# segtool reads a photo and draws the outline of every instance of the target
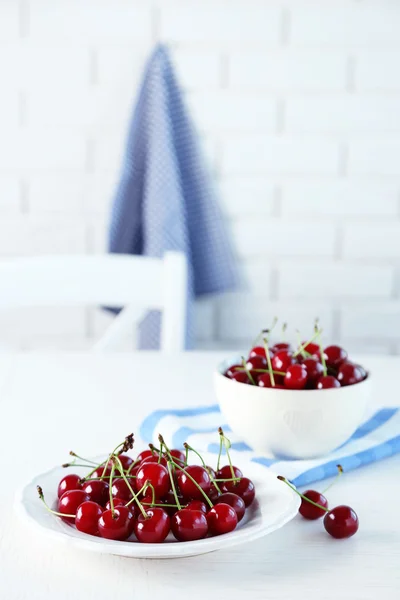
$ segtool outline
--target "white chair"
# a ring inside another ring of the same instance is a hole
[[[177,252],[167,252],[162,259],[118,254],[96,255],[62,255],[11,259],[0,262],[0,310],[29,307],[82,306],[92,305],[124,307],[94,347],[94,351],[107,351],[115,349],[128,330],[133,337],[134,329],[148,310],[162,310],[161,350],[165,352],[175,352],[184,350],[185,331],[187,266],[184,255]]]

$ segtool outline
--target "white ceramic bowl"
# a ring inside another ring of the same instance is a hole
[[[229,366],[240,363],[237,356],[220,364],[214,376],[216,396],[223,414],[232,431],[250,446],[254,451],[264,454],[272,454],[281,458],[304,459],[325,455],[345,442],[363,421],[371,392],[371,374],[362,382],[347,387],[321,390],[293,390],[265,388],[243,384],[227,378],[223,374]]]

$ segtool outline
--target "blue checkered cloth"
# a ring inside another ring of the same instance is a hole
[[[322,458],[302,460],[281,460],[257,455],[244,443],[234,435],[224,421],[217,404],[192,408],[182,409],[157,410],[149,415],[143,422],[140,428],[140,436],[144,441],[158,445],[158,434],[161,433],[169,447],[182,448],[183,442],[187,441],[192,447],[202,452],[218,453],[219,449],[217,428],[221,426],[228,435],[232,444],[230,452],[235,463],[240,464],[240,457],[245,457],[266,467],[290,480],[299,487],[331,477],[337,473],[337,465],[340,464],[346,472],[391,456],[400,452],[400,408],[382,408],[361,425],[346,443],[333,452]]]
[[[236,283],[235,261],[217,202],[211,175],[205,165],[197,136],[189,117],[166,48],[160,45],[153,52],[147,64],[128,135],[121,176],[113,205],[109,235],[109,252],[160,257],[168,250],[180,251],[185,254],[188,264],[188,299],[186,347],[191,348],[193,344],[193,299],[206,294],[223,292],[234,288]],[[139,327],[139,347],[143,349],[159,348],[160,313],[150,312]]]

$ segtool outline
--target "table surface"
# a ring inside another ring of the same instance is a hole
[[[156,353],[142,353],[103,355],[2,355],[0,359],[0,450],[6,467],[0,489],[0,597],[5,600],[48,599],[100,600],[172,597],[178,599],[220,598],[243,599],[244,594],[257,600],[306,598],[310,600],[350,599],[355,600],[397,600],[400,596],[400,520],[398,510],[400,491],[400,456],[346,474],[328,494],[332,504],[349,504],[356,509],[360,520],[360,529],[356,536],[348,540],[334,540],[324,532],[321,522],[305,522],[299,516],[282,529],[258,541],[231,549],[197,557],[175,560],[137,560],[74,550],[39,535],[19,521],[12,509],[15,490],[33,475],[65,461],[70,449],[85,455],[102,454],[129,431],[135,431],[145,414],[155,408],[213,403],[212,370],[225,354],[212,352],[192,353],[168,358]],[[400,357],[357,357],[366,366],[372,365],[374,376],[374,400],[377,406],[399,404],[395,379],[400,369]]]

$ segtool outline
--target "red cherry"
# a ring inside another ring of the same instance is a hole
[[[82,532],[91,535],[98,536],[99,534],[98,522],[103,512],[102,507],[98,503],[90,501],[86,501],[81,504],[78,508],[75,519],[75,524],[77,529]]]
[[[78,474],[69,474],[60,480],[58,487],[58,499],[67,491],[78,489],[82,489],[81,478]]]
[[[111,472],[111,468],[107,466],[107,467],[104,471],[104,465],[100,467],[99,467],[91,474],[91,478],[100,478],[104,476],[105,477],[110,477]]]
[[[118,455],[118,458],[122,464],[124,470],[127,471],[134,461],[131,457],[125,454],[120,454],[122,455]],[[120,472],[118,467],[117,464],[115,469],[116,475]]]
[[[324,522],[324,526],[327,532],[333,537],[338,539],[351,537],[357,532],[359,525],[358,517],[354,510],[350,507],[345,505],[341,505],[334,508],[325,515]]]
[[[120,498],[127,502],[132,498],[132,494],[127,485],[125,481],[122,478],[118,479],[118,478],[113,480],[112,485],[112,496]],[[133,487],[134,483],[129,484]],[[131,481],[134,482],[133,478]]]
[[[91,501],[100,505],[104,507],[109,497],[109,487],[108,483],[104,480],[95,480],[91,481],[90,480],[83,484],[82,488],[89,496]]]
[[[235,511],[237,515],[238,522],[240,522],[244,516],[246,507],[244,501],[241,497],[236,494],[229,492],[225,492],[218,497],[215,504],[224,503],[230,505]]]
[[[212,502],[215,503],[215,502],[220,495],[220,494],[216,488],[214,487],[216,486],[211,486],[210,490],[207,493],[207,495]]]
[[[205,503],[199,500],[192,500],[187,504],[186,509],[191,510],[199,511],[204,513],[205,515],[207,512],[207,507]]]
[[[173,449],[169,451],[171,455],[177,463],[181,465],[179,466],[184,466],[186,456],[184,452],[178,449]]]
[[[308,343],[304,346],[304,344],[307,342],[302,342],[302,344],[301,344],[304,350],[309,354],[318,356],[320,353],[320,347],[318,344],[310,342]]]
[[[359,366],[349,362],[346,362],[339,367],[337,378],[341,386],[346,386],[355,384],[360,382],[364,379],[364,375],[363,370]]]
[[[251,371],[255,369],[266,369],[267,367],[267,362],[266,358],[258,355],[257,355],[247,360],[246,366],[249,371]]]
[[[270,388],[277,388],[279,389],[285,387],[282,385],[284,380],[283,376],[279,375],[274,375],[274,379],[275,385],[272,385],[272,383],[270,373],[262,373],[258,378],[257,384],[259,387]]]
[[[140,464],[145,458],[152,457],[153,455],[152,451],[149,449],[142,451],[136,458],[136,463]]]
[[[234,374],[243,370],[243,365],[233,365],[226,370],[224,374],[226,377],[231,378]]]
[[[231,492],[240,496],[244,501],[246,507],[250,506],[253,501],[255,497],[255,488],[253,483],[249,478],[243,477],[237,482],[227,482],[224,484],[226,491]]]
[[[327,366],[332,367],[338,367],[347,359],[348,355],[346,351],[340,347],[336,345],[332,345],[324,348],[324,353],[325,359]]]
[[[216,505],[207,513],[207,521],[210,535],[218,535],[227,533],[232,531],[237,527],[238,519],[235,509],[227,503],[221,503]]]
[[[122,505],[116,507],[113,515],[111,510],[105,510],[100,517],[98,523],[99,532],[100,536],[107,539],[118,540],[120,541],[125,540],[131,535],[134,527],[134,519],[132,511],[128,508]]]
[[[113,502],[114,508],[121,505],[125,505],[126,502],[127,501],[117,497],[114,498],[113,496]],[[105,510],[109,510],[111,509],[111,505],[109,501],[108,501],[105,506]],[[132,507],[131,508],[132,510]]]
[[[164,497],[168,492],[170,488],[170,477],[167,468],[161,464],[150,462],[144,462],[140,467],[136,476],[136,490],[139,491],[146,483],[150,483],[153,486],[155,495],[160,498]]]
[[[276,343],[272,348],[272,352],[276,353],[282,351],[291,351],[291,346],[289,343],[283,342],[279,342],[281,343]]]
[[[265,348],[261,346],[256,346],[251,349],[251,350],[248,358],[251,359],[257,356],[261,356],[262,358],[266,359],[266,355]]]
[[[274,356],[271,361],[273,370],[278,371],[282,371],[286,372],[289,366],[295,362],[292,352],[286,350],[282,350],[277,352]]]
[[[220,479],[232,479],[233,477],[232,472],[233,469],[234,477],[239,478],[243,477],[243,473],[242,472],[238,467],[234,466],[232,466],[232,471],[230,466],[231,465],[226,465],[222,467],[217,471],[217,478]]]
[[[88,494],[82,490],[76,489],[67,491],[62,495],[58,502],[58,512],[67,515],[75,515],[72,517],[61,517],[67,522],[74,523],[76,513],[79,507],[83,502],[90,501],[90,498]]]
[[[302,498],[300,507],[299,512],[303,517],[309,520],[315,520],[325,515],[327,511],[323,509],[328,507],[328,502],[325,496],[318,492],[314,490],[307,490],[303,495],[310,500],[318,504],[324,508],[319,508],[307,501]]]
[[[298,364],[293,364],[288,367],[285,375],[284,382],[285,387],[290,389],[299,390],[304,388],[307,382],[307,371],[302,365]]]
[[[178,473],[178,482],[180,491],[184,499],[189,500],[200,500],[204,497],[199,488],[200,487],[206,494],[210,490],[211,486],[210,478],[208,473],[204,467],[196,465],[190,465]],[[195,480],[199,487],[189,478],[188,475]]]
[[[139,542],[148,543],[162,543],[166,538],[170,530],[170,518],[163,508],[157,507],[144,509],[147,516],[146,519],[140,511],[134,525],[135,534]]]
[[[175,538],[179,541],[191,541],[204,538],[208,532],[208,522],[205,513],[201,510],[194,510],[187,507],[176,512],[171,519],[171,530]]]
[[[307,382],[306,387],[314,387],[317,381],[323,374],[323,368],[321,363],[314,358],[307,358],[302,361],[302,366],[306,369],[307,373]]]
[[[326,375],[319,378],[317,382],[317,389],[339,388],[340,384],[338,380],[334,377],[330,375]]]
[[[247,384],[252,384],[252,383],[248,376],[246,372],[242,370],[243,371],[238,371],[231,376],[231,379],[237,382]]]
[[[153,456],[143,459],[143,460],[139,466],[139,468],[143,465],[149,463],[161,464],[162,465],[165,467],[167,467],[167,461],[164,456],[160,458],[157,456]]]

